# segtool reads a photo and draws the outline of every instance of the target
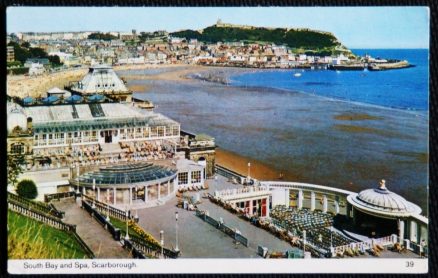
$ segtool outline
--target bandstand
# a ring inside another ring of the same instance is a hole
[[[71,185],[78,191],[101,202],[109,204],[123,209],[128,208],[138,208],[154,206],[158,204],[163,203],[174,196],[177,185],[177,172],[176,168],[162,166],[149,163],[129,163],[131,164],[109,166],[101,167],[95,171],[87,172],[70,180]]]
[[[355,226],[362,228],[368,234],[371,230],[371,234],[382,235],[398,234],[399,240],[411,241],[419,244],[423,239],[427,242],[427,219],[420,215],[422,209],[415,204],[408,201],[404,198],[397,194],[388,190],[385,184],[385,180],[382,180],[378,188],[367,189],[357,193],[350,194],[347,198],[348,203],[347,208],[347,216],[352,219]]]

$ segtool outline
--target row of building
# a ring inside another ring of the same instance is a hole
[[[192,39],[173,37],[166,32],[162,31],[138,35],[134,29],[131,33],[111,32],[109,33],[118,39],[108,40],[94,40],[87,37],[94,32],[44,33],[19,33],[8,39],[24,42],[29,42],[31,47],[38,47],[43,49],[50,55],[58,55],[65,66],[70,67],[80,65],[91,65],[97,63],[103,63],[111,65],[122,64],[145,64],[178,63],[214,65],[260,67],[278,67],[285,68],[307,66],[315,63],[336,65],[346,63],[355,58],[349,50],[342,46],[336,48],[337,55],[320,56],[307,51],[305,55],[303,50],[298,51],[283,45],[277,45],[270,43],[265,44],[257,43],[245,44],[241,42],[229,42],[205,43]]]

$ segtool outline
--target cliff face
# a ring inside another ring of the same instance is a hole
[[[195,30],[184,30],[171,33],[169,34],[175,37],[181,37],[189,39],[197,39],[198,41],[210,43],[223,42],[235,42],[239,41],[248,42],[260,42],[273,43],[279,45],[286,45],[292,48],[302,48],[308,50],[315,50],[330,49],[334,51],[340,48],[345,49],[335,36],[332,33],[305,29],[269,28],[259,27],[244,26],[217,24],[197,31]]]

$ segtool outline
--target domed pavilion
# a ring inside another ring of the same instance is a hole
[[[384,236],[394,234],[398,234],[400,239],[404,239],[407,232],[411,241],[416,241],[425,233],[415,220],[416,217],[421,217],[421,208],[415,204],[406,200],[405,198],[387,189],[384,179],[381,181],[378,187],[364,190],[358,193],[354,193],[347,196],[348,207],[346,215],[351,217],[355,226],[366,232],[371,236]],[[409,223],[409,225],[404,224]]]

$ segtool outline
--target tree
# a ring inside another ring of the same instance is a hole
[[[99,33],[91,33],[88,37],[88,39],[103,40],[107,41],[116,39],[119,37],[114,36],[109,33],[101,33],[97,32]]]
[[[22,43],[21,46],[25,48],[30,48],[30,43],[26,41]]]
[[[25,63],[25,62],[30,56],[29,50],[25,49],[27,48],[23,48],[17,43],[12,41],[8,43],[8,46],[13,46],[14,48],[14,53],[15,59],[16,61],[20,61],[21,63]]]
[[[36,47],[37,48],[30,48],[29,51],[32,58],[48,58],[48,54],[46,53],[44,49]]]
[[[62,61],[61,63],[60,58],[58,55],[52,55],[48,57],[49,60],[53,67],[54,65],[55,67],[58,66],[62,65]]]
[[[23,165],[25,164],[25,160],[24,155],[20,154],[15,154],[17,155],[8,155],[7,158],[7,173],[8,183],[13,184],[14,186],[17,181],[18,177],[22,172],[23,174]]]
[[[24,179],[19,182],[16,189],[16,192],[19,196],[30,199],[35,199],[38,195],[38,193],[36,185],[33,180]]]

